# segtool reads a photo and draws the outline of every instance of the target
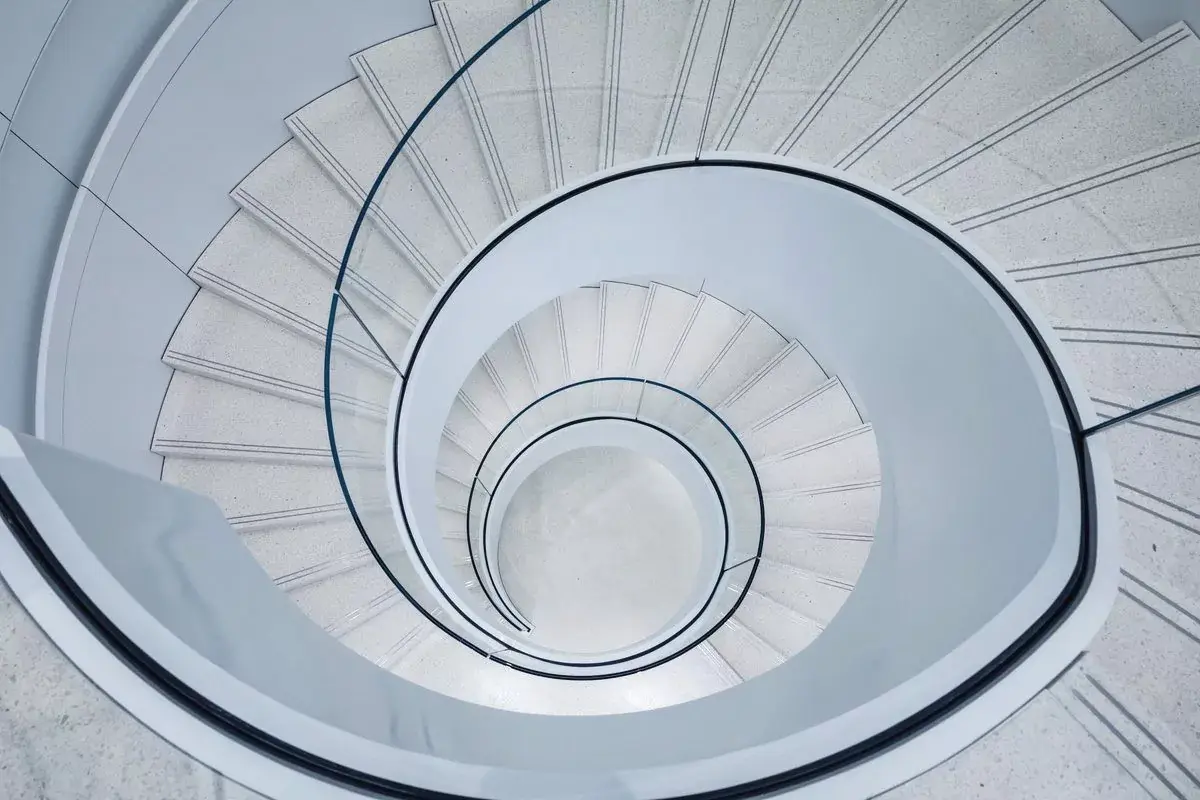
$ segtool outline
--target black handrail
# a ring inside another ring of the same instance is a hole
[[[701,468],[712,486],[720,504],[723,523],[723,550],[722,567],[704,601],[690,619],[673,634],[652,646],[627,656],[601,661],[574,661],[556,660],[529,654],[516,648],[510,649],[543,662],[560,666],[587,668],[611,666],[639,659],[673,642],[688,631],[708,610],[718,591],[725,575],[731,568],[726,565],[730,534],[727,508],[716,481],[711,472],[694,450],[679,438],[656,424],[623,416],[611,415],[592,415],[569,421],[553,427],[534,438],[512,457],[498,479],[497,485],[522,455],[539,442],[556,433],[580,424],[607,421],[622,421],[647,427],[669,437],[689,453]],[[695,641],[669,656],[653,663],[617,674],[600,676],[587,675],[580,679],[595,679],[621,676],[659,666],[684,654],[701,643],[728,619],[727,614],[719,622],[697,637]],[[484,529],[485,533],[491,505],[490,499],[485,510]],[[735,611],[748,589],[748,584],[742,590],[735,606]],[[485,553],[484,558],[488,573],[492,577]]]
[[[490,660],[538,676],[562,680],[600,680],[620,677],[660,666],[690,651],[728,621],[740,606],[757,570],[757,559],[762,555],[765,531],[765,510],[760,481],[748,451],[729,425],[708,405],[686,392],[658,381],[628,376],[613,376],[585,379],[559,387],[528,404],[502,427],[481,457],[472,482],[472,488],[478,481],[481,467],[503,434],[528,411],[547,399],[578,386],[607,382],[623,382],[650,385],[667,390],[694,404],[719,422],[739,448],[753,481],[759,507],[756,560],[733,608],[694,641],[667,656],[645,665],[602,674],[564,674],[540,670],[517,664],[495,652],[488,656]],[[585,419],[566,423],[542,434],[523,448],[521,453],[550,433],[580,422],[613,419],[636,423],[652,428],[669,437],[686,450],[699,464],[712,484],[721,506],[724,534],[723,566],[706,601],[685,625],[665,640],[629,656],[605,661],[559,660],[537,655],[496,637],[477,623],[459,607],[434,576],[418,545],[404,508],[403,497],[397,476],[394,485],[409,546],[416,559],[444,600],[464,621],[485,636],[503,645],[506,649],[544,664],[581,669],[617,665],[643,658],[678,639],[707,611],[729,567],[724,560],[728,558],[729,524],[725,501],[711,472],[694,450],[672,433],[651,422],[612,415],[593,415]],[[399,411],[404,401],[406,382],[401,387],[393,431],[393,452],[398,447]],[[474,489],[468,499],[468,546],[476,576],[481,579],[471,543],[469,520]],[[456,635],[419,605],[414,603],[422,614],[451,635]],[[410,369],[421,347],[419,342],[411,355],[408,365]],[[489,579],[496,585],[485,555],[484,560]],[[505,474],[514,462],[519,453],[505,467]],[[438,315],[436,310],[430,321],[431,326]]]
[[[847,180],[790,164],[760,162],[736,158],[714,157],[697,161],[691,157],[675,161],[640,166],[621,173],[602,176],[557,196],[502,231],[474,256],[440,296],[425,327],[420,332],[408,363],[410,369],[429,329],[455,289],[496,246],[533,219],[582,193],[610,183],[650,173],[689,168],[731,167],[772,171],[818,181],[849,191],[895,214],[937,239],[965,262],[1004,303],[1033,344],[1051,379],[1070,428],[1080,494],[1080,540],[1076,562],[1062,592],[1026,631],[985,666],[930,705],[889,728],[839,752],[776,775],[716,791],[684,795],[673,800],[724,800],[755,797],[800,786],[854,765],[927,729],[962,707],[1020,663],[1066,619],[1085,594],[1094,574],[1096,557],[1095,492],[1081,414],[1062,371],[1036,325],[1008,290],[970,251],[938,227],[890,199]],[[393,449],[396,445],[397,428],[393,432]],[[401,389],[401,404],[406,383]]]
[[[762,501],[761,488],[753,462],[740,438],[715,410],[697,398],[674,387],[650,379],[632,376],[607,376],[596,378],[582,379],[562,386],[535,399],[521,409],[499,430],[480,457],[472,480],[467,509],[468,552],[476,577],[483,587],[483,577],[478,570],[478,561],[483,561],[490,586],[498,601],[517,619],[523,616],[510,607],[498,589],[499,582],[493,575],[487,553],[487,520],[491,506],[491,491],[486,507],[481,539],[482,555],[477,559],[471,540],[471,513],[476,485],[482,483],[481,472],[493,450],[504,435],[528,412],[544,402],[564,392],[580,386],[608,382],[619,382],[665,389],[676,394],[697,406],[706,414],[719,422],[739,448],[754,479],[760,503],[759,508],[760,530],[756,557],[761,556],[765,531],[765,507]],[[514,462],[531,444],[527,444],[516,456],[512,456],[494,483],[493,492]],[[497,606],[485,588],[485,594],[498,613],[505,617],[505,612]],[[725,538],[727,551],[729,536],[729,520],[725,514]],[[703,463],[690,448],[683,445],[703,467]],[[725,513],[724,499],[718,490],[717,494]],[[626,420],[630,417],[611,417]]]

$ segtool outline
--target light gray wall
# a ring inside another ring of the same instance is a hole
[[[1180,21],[1188,23],[1194,31],[1200,31],[1200,0],[1102,0],[1139,38],[1145,40],[1155,35],[1170,25]]]
[[[432,23],[428,0],[197,0],[187,7],[192,26],[177,25],[155,50],[185,0],[9,0],[0,7],[0,133],[13,121],[0,153],[0,280],[0,350],[7,372],[0,388],[0,423],[19,431],[33,432],[38,412],[48,439],[146,475],[158,476],[161,461],[149,452],[150,439],[170,373],[160,362],[162,351],[196,288],[183,274],[236,209],[227,193],[251,168],[290,136],[281,120],[301,105],[353,76],[348,56],[376,42]],[[60,241],[66,241],[48,326],[43,403],[35,409],[35,386],[47,295]],[[139,77],[135,94],[121,100],[151,52],[155,68]],[[73,200],[78,224],[62,238]],[[105,132],[119,108],[120,136]]]
[[[109,118],[139,67],[185,0],[71,0],[57,21],[37,59],[14,114],[12,128],[71,181],[79,183]],[[20,0],[16,13],[39,0]]]
[[[26,144],[10,132],[0,145],[0,363],[4,366],[0,380],[0,424],[25,433],[34,430],[34,391],[42,314],[59,240],[76,188]]]

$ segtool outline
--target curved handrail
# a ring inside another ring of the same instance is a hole
[[[508,431],[528,413],[553,398],[582,386],[610,383],[650,386],[666,390],[690,402],[719,423],[739,449],[753,479],[759,506],[759,528],[754,559],[761,558],[765,533],[765,512],[760,481],[748,451],[738,435],[714,409],[698,398],[673,386],[651,379],[632,376],[604,376],[579,380],[562,386],[536,398],[521,409],[498,431],[479,459],[474,473],[467,507],[468,533],[471,529],[472,506],[475,495],[475,487],[481,483],[481,473],[494,449]],[[599,417],[593,416],[554,426],[523,446],[519,451],[509,457],[494,482],[494,492],[510,469],[533,444],[552,433],[584,420],[615,419],[646,424],[673,439],[695,459],[712,483],[721,506],[724,523],[724,547],[722,561],[722,574],[730,568],[729,555],[730,525],[725,500],[708,468],[693,449],[673,434],[652,423],[637,419],[636,413],[632,418],[628,416]],[[469,532],[467,539],[468,551],[476,577],[483,586],[483,577],[478,570],[478,562],[482,560],[488,581],[497,600],[515,617],[521,618],[507,603],[503,594],[497,590],[499,582],[493,573],[486,549],[493,493],[488,494],[482,526],[481,546],[483,553],[476,557]],[[679,633],[695,622],[711,602],[720,579],[720,575],[709,598],[695,616]],[[485,590],[485,594],[503,617],[504,613]],[[749,586],[748,582],[735,606],[735,611]],[[595,666],[598,662],[588,662],[588,666]]]
[[[688,621],[669,637],[651,647],[625,657],[603,661],[567,661],[538,657],[540,661],[560,666],[609,666],[636,660],[676,640],[703,616],[711,604],[725,574],[740,564],[729,564],[730,522],[725,499],[709,467],[695,450],[679,437],[654,422],[633,416],[588,414],[552,426],[527,443],[509,458],[495,481],[496,488],[523,454],[538,442],[555,433],[580,423],[604,420],[618,420],[649,427],[670,438],[693,458],[705,473],[720,503],[723,523],[722,567],[707,598]],[[551,391],[529,403],[503,426],[479,460],[475,473],[468,505],[468,531],[470,524],[474,487],[478,483],[481,470],[501,437],[527,413],[552,398],[578,387],[606,383],[620,383],[661,388],[692,403],[721,425],[739,449],[753,482],[755,495],[759,503],[758,526],[754,559],[761,558],[765,533],[765,512],[760,481],[748,451],[734,431],[711,407],[688,393],[658,381],[628,376],[607,376],[580,380]],[[480,557],[497,598],[503,601],[503,596],[495,588],[498,582],[492,572],[486,546],[492,498],[490,494],[484,510],[481,543],[484,551]],[[718,628],[738,609],[750,585],[749,579],[739,594],[732,611],[691,645],[671,657],[676,657],[689,650]],[[478,577],[478,565],[468,534],[468,548]]]
[[[745,797],[791,789],[854,765],[917,734],[955,712],[1018,665],[1065,620],[1084,597],[1096,567],[1096,491],[1089,460],[1082,414],[1053,352],[1026,311],[1002,283],[968,250],[950,235],[894,201],[856,183],[794,165],[765,163],[735,158],[706,158],[694,157],[607,174],[562,193],[525,216],[517,226],[504,230],[476,253],[449,285],[416,335],[407,364],[410,368],[428,331],[451,293],[491,250],[516,229],[547,210],[589,189],[635,175],[702,164],[767,169],[818,180],[854,193],[898,215],[928,233],[962,259],[1002,301],[1032,343],[1048,373],[1067,419],[1075,458],[1080,497],[1080,540],[1075,565],[1061,592],[1037,620],[1005,650],[941,698],[889,728],[826,757],[771,776],[706,793],[704,797]],[[355,221],[335,282],[327,330],[325,360],[326,418],[336,467],[338,461],[329,391],[330,361],[334,326],[342,283],[364,220],[392,166],[428,114],[475,63],[510,32],[552,0],[537,0],[460,66],[415,119],[387,159],[366,196]],[[412,600],[380,557],[366,533],[339,468],[339,481],[355,522],[373,555],[400,592]],[[453,631],[443,629],[448,635],[483,656],[488,654]],[[405,793],[412,788],[395,784],[391,790]]]

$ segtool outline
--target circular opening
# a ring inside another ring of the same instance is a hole
[[[700,522],[685,488],[666,466],[649,456],[620,447],[587,447],[569,451],[547,462],[522,482],[505,512],[498,544],[500,577],[514,603],[533,624],[530,640],[543,647],[574,653],[600,653],[634,645],[662,630],[679,612],[694,590],[700,568],[702,541]]]

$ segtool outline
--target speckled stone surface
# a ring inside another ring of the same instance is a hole
[[[788,132],[789,154],[828,164],[884,121],[897,104],[897,98],[907,97],[988,26],[1017,7],[1021,0],[984,0],[976,3],[956,0],[892,0],[882,6],[877,16],[863,28],[863,37],[846,52],[826,90]]]
[[[1194,90],[1200,82],[1200,41],[1184,26],[1177,26],[1143,44],[1142,48],[1052,93],[962,151],[933,164],[897,187],[901,191],[947,218],[955,219],[973,210],[993,208],[1081,176],[1194,136],[1200,128],[1200,94]]]
[[[679,86],[681,55],[687,49],[694,16],[702,0],[662,0],[652,3],[611,0],[609,18],[607,22],[605,91],[601,133],[601,166],[609,167],[657,154],[663,123]]]
[[[65,656],[50,642],[0,580],[0,797],[24,800],[93,800],[100,797],[109,800],[249,800],[259,796],[232,783],[185,755],[148,730],[83,676]]]
[[[787,138],[793,126],[805,116],[805,112],[834,76],[838,65],[852,48],[872,18],[885,4],[883,0],[789,0],[771,4],[778,12],[759,40],[757,51],[740,72],[737,95],[713,122],[719,132],[715,140],[718,149],[754,152],[774,152]],[[809,36],[811,31],[822,31],[820,36]]]
[[[273,153],[242,181],[232,194],[233,199],[246,211],[298,249],[332,269],[340,268],[346,245],[361,206],[347,195],[322,169],[295,140],[291,140]],[[360,229],[348,265],[364,288],[375,296],[378,301],[411,326],[420,316],[432,296],[433,282],[420,265],[403,255],[392,230],[368,218]]]
[[[403,153],[440,208],[456,236],[467,248],[485,239],[505,216],[484,160],[484,153],[475,134],[466,102],[460,92],[448,92],[422,121]],[[437,27],[430,27],[381,43],[354,56],[352,60],[364,86],[397,140],[409,130],[454,71]],[[398,173],[397,181],[402,181],[404,173]]]
[[[546,194],[554,184],[548,172],[538,86],[529,34],[504,37],[486,52],[468,71],[455,88],[464,99],[502,207],[509,215]],[[497,33],[527,8],[523,0],[438,0],[433,3],[434,14],[453,67],[459,68]]]
[[[788,342],[777,330],[755,314],[747,313],[741,326],[696,383],[696,396],[707,404],[718,405],[726,401],[765,366],[781,355]]]
[[[388,127],[359,79],[348,82],[306,105],[286,121],[296,140],[357,205],[361,205],[399,140]],[[386,181],[373,199],[372,209],[380,226],[388,231],[409,263],[428,281],[435,285],[451,274],[465,252],[464,246],[422,179],[414,162],[408,158],[398,158],[389,169]]]
[[[1029,0],[953,57],[907,101],[897,98],[897,112],[834,162],[837,166],[884,185],[892,186],[911,173],[971,143],[1058,88],[1136,48],[1137,40],[1102,4],[1091,0]]]
[[[743,442],[754,457],[783,455],[842,433],[861,424],[861,418],[841,383],[835,378],[823,383],[811,392],[783,405],[744,429]]]
[[[601,164],[601,128],[605,110],[605,83],[607,72],[609,21],[619,0],[593,1],[555,0],[542,8],[524,24],[534,59],[535,81],[542,121],[547,171],[555,188],[571,183],[596,171]]]
[[[1147,800],[1151,795],[1087,733],[1086,729],[1051,695],[1043,692],[1004,724],[944,764],[881,796],[887,800],[949,799],[998,800],[1005,798],[1054,798],[1058,800]]]
[[[641,377],[657,377],[664,373],[698,302],[695,295],[665,284],[650,283],[638,341],[635,348],[634,360],[630,374]]]
[[[753,3],[737,3],[730,0],[712,0],[697,5],[698,16],[693,18],[690,47],[681,52],[674,95],[659,141],[658,153],[693,153],[701,149],[709,149],[717,137],[720,122],[728,116],[783,7],[785,0],[759,0]]]

